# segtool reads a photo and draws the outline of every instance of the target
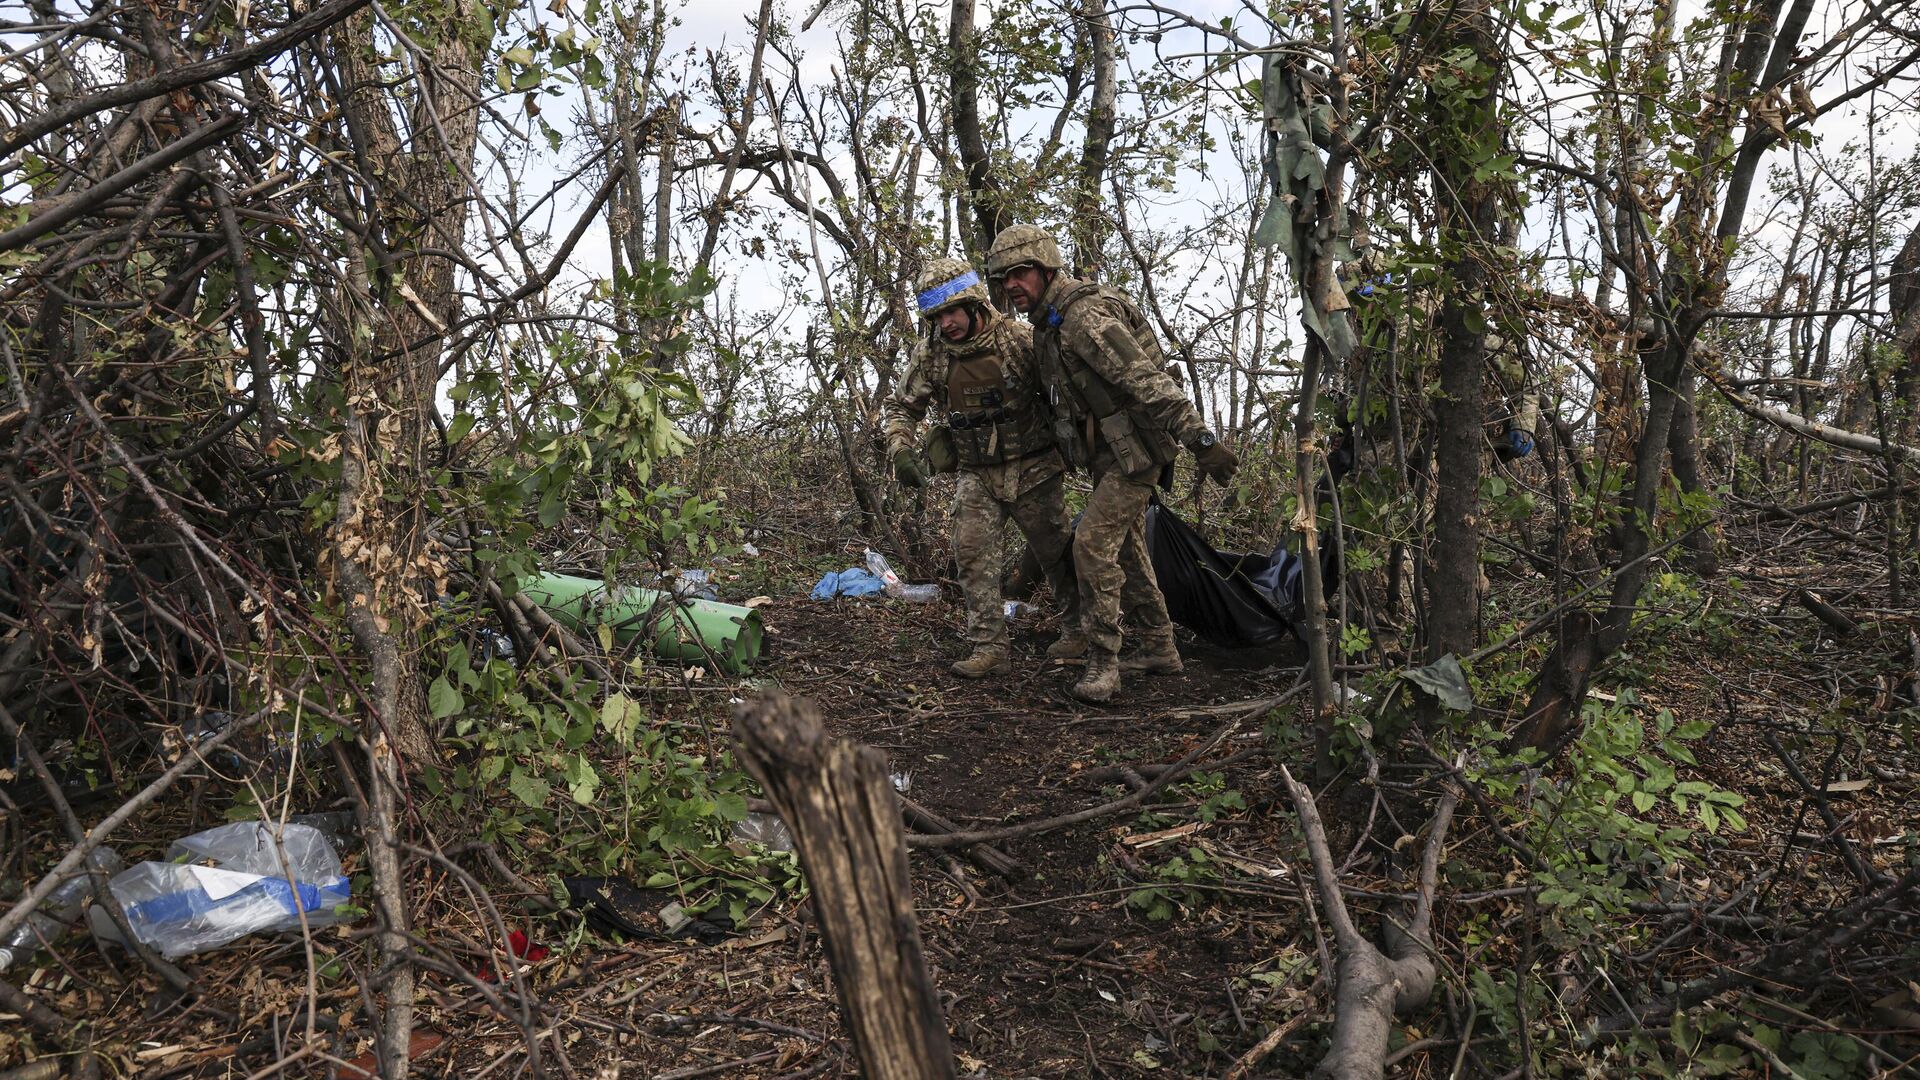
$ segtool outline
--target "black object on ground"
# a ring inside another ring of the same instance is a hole
[[[619,934],[630,940],[650,940],[659,941],[692,939],[709,946],[734,936],[735,929],[711,916],[693,916],[682,909],[675,894],[665,890],[643,888],[619,877],[580,876],[563,878],[572,907],[581,911],[590,927],[602,934]]]
[[[1302,615],[1301,559],[1282,542],[1267,555],[1220,553],[1178,515],[1155,499],[1146,512],[1146,546],[1171,619],[1210,643],[1223,648],[1252,648],[1275,644],[1290,633],[1299,637],[1298,622]],[[1337,563],[1331,548],[1331,537],[1323,533],[1319,552],[1326,591],[1337,588]]]

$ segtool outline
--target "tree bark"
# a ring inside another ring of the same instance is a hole
[[[742,763],[761,784],[789,828],[812,891],[812,902],[840,1000],[864,1075],[875,1080],[951,1080],[956,1074],[947,1029],[915,919],[904,834],[885,758],[878,750],[850,742],[829,740],[816,710],[808,702],[773,696],[746,703],[736,711],[734,728]]]
[[[436,456],[429,448],[443,337],[460,313],[453,259],[423,250],[462,251],[480,113],[472,95],[479,82],[474,56],[486,45],[473,39],[474,0],[450,4],[427,54],[418,58],[417,87],[406,134],[397,129],[381,75],[370,63],[375,49],[371,16],[359,16],[336,32],[333,53],[341,79],[349,133],[362,160],[380,163],[369,178],[382,219],[368,221],[375,272],[350,276],[361,283],[353,307],[363,312],[342,365],[345,399],[361,437],[344,439],[343,456],[357,457],[358,492],[343,486],[332,551],[342,599],[359,643],[379,668],[391,667],[392,699],[378,717],[399,753],[410,762],[431,761],[435,746],[427,726],[417,633],[438,590],[436,560],[427,546],[421,499]],[[390,665],[377,660],[391,647]]]
[[[1431,661],[1449,653],[1462,657],[1472,651],[1478,624],[1480,566],[1480,486],[1482,461],[1487,450],[1484,397],[1491,260],[1495,258],[1501,193],[1497,180],[1476,178],[1464,154],[1434,153],[1441,174],[1435,188],[1456,193],[1457,203],[1442,208],[1442,248],[1451,254],[1441,309],[1440,401],[1435,411],[1435,457],[1438,475],[1431,556],[1427,575],[1426,654]],[[1440,118],[1459,117],[1480,130],[1450,133],[1488,147],[1500,145],[1498,94],[1505,67],[1492,31],[1490,9],[1483,3],[1454,14],[1456,45],[1471,50],[1482,63],[1482,82],[1448,91],[1449,102],[1435,101]]]
[[[1091,49],[1094,79],[1079,167],[1079,183],[1074,200],[1073,234],[1075,274],[1081,277],[1097,277],[1102,264],[1101,253],[1108,231],[1107,216],[1100,213],[1100,196],[1116,126],[1117,79],[1114,31],[1105,0],[1082,0],[1080,14]]]
[[[967,234],[969,252],[976,257],[985,253],[995,236],[1011,222],[999,184],[992,172],[980,122],[977,38],[974,0],[952,0],[949,34],[951,71],[950,90],[953,132],[965,175],[968,205],[974,225]]]
[[[1338,951],[1334,1024],[1329,1050],[1312,1075],[1331,1080],[1376,1080],[1384,1074],[1384,1061],[1395,1017],[1418,1009],[1430,998],[1437,976],[1430,926],[1439,865],[1444,855],[1446,837],[1459,792],[1450,786],[1436,809],[1423,850],[1416,903],[1404,924],[1388,918],[1382,928],[1382,949],[1360,934],[1347,908],[1330,851],[1327,835],[1312,794],[1283,767],[1281,775],[1305,833],[1314,879]]]

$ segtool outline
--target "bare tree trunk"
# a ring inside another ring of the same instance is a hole
[[[681,101],[677,94],[668,98],[660,114],[656,151],[657,157],[652,261],[663,268],[671,264],[671,236],[673,183]]]
[[[1082,0],[1080,15],[1092,50],[1094,80],[1079,168],[1079,184],[1074,201],[1073,236],[1075,273],[1082,277],[1096,277],[1101,267],[1101,253],[1108,230],[1106,215],[1100,213],[1100,195],[1116,125],[1117,82],[1114,31],[1105,0]]]
[[[997,181],[993,176],[979,118],[979,90],[975,0],[953,0],[949,33],[951,56],[951,100],[953,132],[965,174],[968,201],[973,217],[973,229],[966,233],[969,250],[976,256],[984,253],[998,233],[1011,223]]]
[[[745,704],[736,711],[734,726],[742,763],[761,784],[791,832],[812,892],[812,904],[863,1075],[878,1080],[951,1080],[956,1074],[947,1028],[918,930],[900,812],[884,755],[869,746],[829,740],[815,709],[806,702],[773,696]]]
[[[415,61],[415,93],[404,138],[372,58],[376,48],[371,17],[363,15],[335,33],[334,51],[351,139],[363,159],[382,162],[386,169],[364,178],[378,188],[369,204],[387,208],[388,218],[365,222],[370,259],[353,260],[344,299],[350,331],[341,373],[348,417],[342,443],[340,500],[329,548],[338,592],[357,645],[369,657],[374,714],[362,734],[369,751],[370,815],[366,828],[387,979],[379,1052],[383,1076],[405,1080],[413,1019],[414,979],[408,937],[410,907],[398,857],[400,787],[408,770],[436,759],[436,744],[427,726],[420,629],[438,592],[438,560],[427,544],[423,497],[438,457],[429,447],[443,336],[459,315],[454,259],[412,251],[463,251],[479,118],[477,53],[486,47],[472,35],[477,13],[473,0],[453,0]]]
[[[1480,564],[1480,479],[1487,446],[1484,424],[1488,312],[1485,297],[1492,284],[1492,259],[1496,259],[1501,193],[1496,181],[1478,178],[1463,154],[1433,153],[1440,174],[1435,189],[1453,193],[1453,201],[1441,205],[1442,250],[1452,252],[1440,314],[1440,401],[1435,409],[1434,451],[1437,475],[1432,551],[1425,578],[1428,594],[1425,628],[1427,658],[1471,653],[1478,628]],[[1451,15],[1455,47],[1469,49],[1481,62],[1480,81],[1435,94],[1438,130],[1486,148],[1498,146],[1504,137],[1497,129],[1504,64],[1492,31],[1490,9],[1482,2]],[[1457,130],[1460,124],[1470,124],[1474,130]]]
[[[1302,580],[1302,635],[1308,654],[1308,667],[1314,707],[1315,775],[1324,782],[1337,771],[1332,751],[1336,702],[1332,677],[1331,644],[1319,542],[1318,501],[1318,452],[1315,446],[1315,412],[1325,348],[1318,338],[1309,338],[1302,372],[1301,397],[1295,416],[1295,469],[1297,514],[1292,526],[1300,539]]]
[[[1697,379],[1690,366],[1682,370],[1675,391],[1674,414],[1668,442],[1673,474],[1683,492],[1698,496],[1708,490],[1700,468],[1696,409]],[[1696,574],[1709,577],[1717,573],[1716,528],[1705,528],[1689,533],[1683,545],[1689,549],[1688,564]]]
[[[1891,426],[1894,440],[1911,443],[1920,425],[1920,224],[1916,226],[1892,262],[1889,277],[1889,312],[1897,358],[1892,380],[1896,409]]]
[[[376,268],[349,302],[362,308],[362,322],[341,370],[349,406],[366,426],[363,492],[342,492],[342,512],[335,522],[335,557],[348,610],[363,609],[367,626],[394,640],[397,697],[381,718],[400,753],[409,760],[430,761],[435,747],[427,729],[415,631],[438,590],[418,498],[436,456],[429,447],[443,335],[459,314],[454,261],[436,253],[393,256],[393,252],[463,250],[479,116],[472,94],[479,82],[472,45],[473,0],[451,4],[431,52],[418,59],[417,90],[405,135],[398,130],[383,82],[369,61],[375,48],[372,17],[362,14],[336,34],[334,50],[353,136],[365,158],[389,164],[370,178],[389,217],[368,223]]]

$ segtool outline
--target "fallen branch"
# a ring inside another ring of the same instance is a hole
[[[1899,495],[1920,493],[1920,485],[1896,487],[1890,485],[1878,489],[1835,496],[1796,506],[1781,504],[1763,504],[1734,498],[1748,508],[1750,520],[1755,521],[1792,520],[1832,510],[1849,508],[1863,502],[1886,500]]]
[[[1860,896],[1820,918],[1813,926],[1793,939],[1776,944],[1750,964],[1731,960],[1721,963],[1715,973],[1682,985],[1668,998],[1628,1013],[1602,1018],[1586,1041],[1588,1045],[1631,1037],[1651,1026],[1663,1025],[1674,1012],[1695,1006],[1727,991],[1766,981],[1776,987],[1798,987],[1802,980],[1833,975],[1835,955],[1900,912],[1893,904],[1920,887],[1920,867],[1915,867],[1882,889]]]
[[[1798,602],[1841,637],[1850,637],[1858,632],[1860,626],[1854,619],[1827,601],[1818,593],[1802,587],[1798,592]]]
[[[579,664],[595,679],[605,685],[612,683],[610,672],[594,657],[594,651],[523,593],[516,593],[509,601],[524,618],[540,631],[542,638],[549,633],[553,635],[563,658]],[[544,642],[536,638],[536,644],[544,646]]]
[[[1025,866],[999,849],[987,844],[970,845],[961,853],[983,869],[1011,881],[1023,880],[1029,874]],[[931,835],[952,835],[961,832],[958,825],[926,808],[902,793],[898,798],[904,819],[919,833]],[[913,836],[908,836],[908,846],[913,846]]]
[[[30,996],[4,980],[0,980],[0,1008],[12,1013],[57,1040],[63,1045],[69,1045],[69,1038],[76,1028],[76,1023],[50,1007]]]
[[[1787,411],[1773,409],[1731,388],[1709,374],[1708,379],[1728,401],[1749,415],[1804,436],[1844,449],[1880,456],[1898,457],[1920,465],[1920,448],[1884,441],[1879,438],[1817,422]]]
[[[1222,1080],[1244,1080],[1296,1030],[1315,1014],[1313,1009],[1303,1008],[1273,1029],[1252,1048],[1238,1059],[1222,1076]]]
[[[1330,1048],[1313,1075],[1341,1080],[1381,1077],[1394,1017],[1422,1006],[1431,995],[1437,977],[1430,928],[1434,892],[1450,820],[1459,797],[1457,786],[1449,785],[1432,819],[1419,873],[1418,898],[1404,927],[1389,918],[1383,928],[1384,951],[1365,938],[1354,924],[1336,875],[1325,830],[1312,795],[1283,765],[1281,773],[1305,833],[1316,886],[1338,949],[1333,1029]]]

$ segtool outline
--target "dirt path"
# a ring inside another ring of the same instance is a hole
[[[1298,901],[1277,896],[1248,896],[1230,918],[1210,894],[1202,910],[1157,923],[1128,903],[1144,867],[1162,853],[1119,841],[1152,833],[1159,823],[1138,811],[1003,845],[1032,875],[1011,883],[923,852],[912,861],[923,903],[922,920],[960,1052],[994,1076],[1123,1075],[1188,1070],[1227,1051],[1215,1029],[1238,1030],[1228,990],[1277,952],[1263,930],[1267,910],[1279,915],[1274,929],[1291,939]],[[1014,630],[1015,672],[1004,679],[975,684],[948,674],[945,664],[965,653],[952,607],[796,602],[767,610],[778,644],[767,672],[791,692],[813,698],[839,732],[884,749],[918,801],[964,826],[990,826],[1069,812],[1111,799],[1127,789],[1087,778],[1103,765],[1172,762],[1193,749],[1223,722],[1205,708],[1273,695],[1293,685],[1297,670],[1183,641],[1189,667],[1182,676],[1130,679],[1122,699],[1106,709],[1081,705],[1064,693],[1078,669],[1044,659],[1053,626],[1020,624]],[[1230,846],[1251,841],[1267,827],[1262,807],[1243,824],[1216,823],[1202,830],[1210,841]],[[1213,759],[1263,739],[1260,718],[1245,720]],[[1190,818],[1195,798],[1176,793],[1174,803]],[[1243,1007],[1241,1021],[1257,1036],[1256,1018]]]

